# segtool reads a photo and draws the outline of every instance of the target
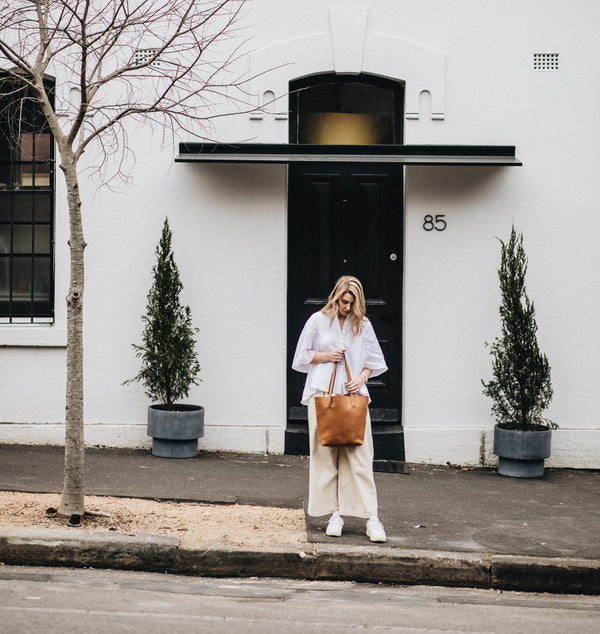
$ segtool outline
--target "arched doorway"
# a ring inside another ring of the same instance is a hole
[[[403,182],[403,168],[397,165],[366,163],[349,163],[341,162],[290,164],[288,183],[288,365],[289,369],[299,332],[309,315],[322,307],[335,280],[344,273],[360,277],[365,289],[368,315],[373,323],[390,369],[387,373],[368,383],[373,401],[371,410],[376,461],[404,461],[401,413],[402,376]],[[314,145],[379,145],[403,143],[404,83],[367,75],[338,75],[322,74],[290,82],[290,143]],[[299,405],[304,376],[288,369],[288,413],[285,453],[308,454],[308,442],[306,410]]]

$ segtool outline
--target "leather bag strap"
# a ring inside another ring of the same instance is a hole
[[[333,368],[329,386],[328,396],[332,396],[335,379],[338,363],[335,363]],[[347,359],[343,354],[345,364],[347,377],[348,381],[351,381],[352,379]]]

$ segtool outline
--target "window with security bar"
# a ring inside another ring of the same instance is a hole
[[[54,307],[53,244],[54,224],[54,145],[52,136],[40,108],[29,89],[16,79],[0,74],[0,323],[33,323],[53,321]]]

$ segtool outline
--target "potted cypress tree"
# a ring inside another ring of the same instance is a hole
[[[517,233],[513,225],[508,244],[501,241],[501,264],[498,272],[501,294],[501,303],[499,309],[501,320],[501,334],[490,347],[492,362],[493,378],[486,382],[482,380],[484,394],[492,399],[492,412],[497,422],[494,429],[494,453],[499,456],[498,472],[503,475],[518,477],[541,477],[544,472],[544,459],[549,457],[551,448],[551,431],[558,426],[542,415],[552,399],[551,370],[547,357],[539,351],[534,305],[527,296],[525,284],[527,261],[523,246],[523,235]]]
[[[167,218],[165,218],[162,234],[156,250],[156,262],[153,268],[153,282],[147,297],[146,314],[141,317],[144,324],[142,345],[133,345],[137,357],[143,361],[139,374],[125,384],[137,381],[144,385],[146,395],[155,403],[149,406],[147,428],[148,435],[153,437],[152,453],[156,456],[174,458],[189,458],[197,455],[198,438],[202,437],[204,432],[204,407],[178,403],[180,399],[188,396],[191,385],[198,384],[197,374],[200,370],[195,344],[195,334],[198,329],[193,327],[190,308],[181,304],[180,294],[183,287],[171,247],[172,235]]]

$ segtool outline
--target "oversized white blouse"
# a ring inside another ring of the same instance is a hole
[[[337,349],[344,349],[351,375],[354,379],[365,367],[372,370],[371,377],[379,376],[388,369],[380,346],[371,323],[366,320],[359,336],[353,339],[350,330],[350,319],[346,319],[342,328],[337,317],[331,322],[329,316],[320,311],[310,315],[300,335],[291,367],[298,372],[307,373],[301,404],[307,405],[310,397],[318,391],[328,391],[334,362],[311,364],[315,352],[325,352]],[[344,385],[348,381],[344,362],[338,364],[333,394],[348,393]],[[359,394],[369,396],[366,384],[359,389]]]

